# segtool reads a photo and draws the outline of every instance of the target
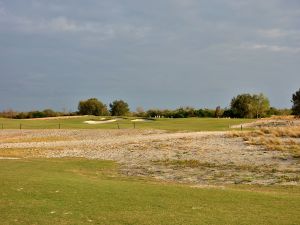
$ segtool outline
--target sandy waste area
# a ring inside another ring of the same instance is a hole
[[[251,184],[278,184],[299,185],[300,159],[292,157],[288,152],[272,151],[259,146],[246,144],[241,138],[229,138],[226,132],[187,132],[171,133],[156,130],[123,129],[119,130],[4,130],[0,131],[0,159],[7,157],[12,159],[38,157],[52,158],[71,157],[83,157],[89,159],[114,160],[120,164],[119,172],[126,176],[133,176],[150,177],[159,180],[197,185]]]

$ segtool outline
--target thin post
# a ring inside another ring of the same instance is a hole
[[[119,130],[120,128],[119,123],[117,123],[117,126]]]
[[[22,124],[20,124],[20,131],[22,128]]]
[[[243,130],[243,126],[241,124],[241,130]]]
[[[60,128],[58,129],[61,129],[61,125],[60,122],[58,127]]]
[[[135,121],[133,124],[135,130],[136,126]]]

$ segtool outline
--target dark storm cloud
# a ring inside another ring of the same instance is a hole
[[[226,106],[234,95],[244,92],[262,92],[269,96],[272,104],[279,107],[289,107],[291,94],[299,88],[300,80],[299,72],[300,66],[300,2],[295,0],[268,0],[264,1],[228,0],[203,1],[195,0],[168,0],[164,1],[112,0],[103,1],[89,0],[84,1],[74,0],[32,0],[28,1],[2,0],[0,4],[0,109],[11,107],[22,110],[49,107],[60,109],[64,107],[74,110],[79,100],[90,97],[97,97],[107,103],[117,98],[122,98],[128,101],[134,110],[136,106],[172,108],[185,105],[200,107],[214,107],[218,105]]]

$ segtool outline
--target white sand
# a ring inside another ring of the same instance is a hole
[[[116,121],[118,121],[114,119],[114,120],[99,121],[84,121],[84,123],[88,124],[92,124],[92,125],[96,124],[100,124],[111,123]]]
[[[151,120],[145,119],[135,119],[130,121],[134,122],[149,122]]]

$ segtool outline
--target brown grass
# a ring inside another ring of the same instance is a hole
[[[269,134],[272,135],[276,137],[287,137],[296,138],[300,138],[300,127],[298,126],[294,126],[296,127],[291,127],[273,128],[263,128],[259,130],[265,134]]]
[[[247,144],[254,145],[263,146],[266,150],[281,151],[285,151],[291,153],[293,157],[300,158],[300,143],[298,139],[300,136],[300,126],[293,127],[269,128],[262,128],[257,130],[251,131],[244,131],[246,132],[238,131],[233,131],[227,136],[232,138],[237,137],[241,137]]]
[[[7,148],[9,149],[0,149],[0,157],[14,157],[19,158],[34,157],[38,157],[42,155],[41,152],[43,152],[39,149],[27,148],[17,148],[11,149]]]
[[[7,137],[0,140],[0,143],[17,143],[40,142],[47,142],[64,141],[73,140],[72,138],[68,137],[55,136],[52,136],[48,137]]]

